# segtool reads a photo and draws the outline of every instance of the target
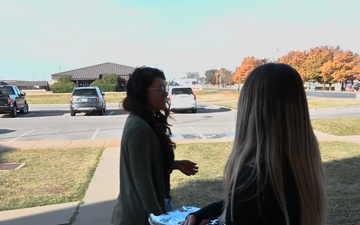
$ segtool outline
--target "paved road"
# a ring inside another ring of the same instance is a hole
[[[74,117],[70,116],[68,105],[32,105],[28,114],[20,114],[15,118],[11,118],[7,115],[0,115],[0,142],[32,141],[71,140],[91,140],[120,139],[124,123],[128,114],[119,108],[118,104],[109,104],[107,113],[102,116],[94,114],[89,114],[79,113]],[[173,120],[170,120],[173,137],[180,139],[209,139],[234,136],[235,125],[236,121],[236,111],[207,104],[199,104],[198,112],[196,114],[192,113],[179,113],[173,114]],[[311,119],[326,118],[360,117],[360,107],[358,108],[346,108],[319,110],[310,110]]]
[[[353,107],[355,108],[349,107],[345,107],[347,108],[340,108],[326,109],[310,110],[310,115],[311,119],[331,118],[347,118],[360,117],[360,107]]]
[[[348,92],[333,92],[315,91],[307,91],[306,93],[308,98],[351,98],[360,98],[360,93]]]

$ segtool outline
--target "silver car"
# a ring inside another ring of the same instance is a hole
[[[168,97],[170,101],[170,110],[174,112],[177,111],[185,111],[189,110],[193,113],[196,113],[197,109],[197,100],[192,88],[191,87],[181,86],[170,86],[168,92]]]
[[[105,94],[100,91],[99,87],[95,86],[95,87],[75,87],[71,95],[70,104],[70,112],[71,116],[75,116],[77,112],[95,112],[99,114],[99,115],[103,115],[106,111],[106,103]]]

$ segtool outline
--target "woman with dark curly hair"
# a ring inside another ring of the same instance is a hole
[[[171,140],[169,135],[171,132],[168,120],[170,113],[168,107],[168,103],[166,87],[166,81],[164,73],[159,69],[147,67],[142,67],[136,69],[130,77],[126,87],[127,91],[126,96],[122,103],[123,108],[130,113],[126,121],[123,131],[121,142],[120,169],[120,192],[117,203],[114,209],[112,219],[112,224],[117,225],[124,225],[135,224],[137,225],[148,224],[148,218],[151,213],[158,215],[172,210],[170,191],[170,175],[173,170],[177,169],[187,175],[193,175],[197,173],[198,169],[196,163],[186,160],[174,160],[174,153],[175,143]]]

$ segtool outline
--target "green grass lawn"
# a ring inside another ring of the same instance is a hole
[[[339,136],[360,135],[360,114],[359,117],[353,118],[346,118],[324,119],[320,119],[312,120],[313,129],[319,131]]]
[[[0,182],[0,211],[21,208],[82,200],[84,196],[103,149],[88,148],[80,149],[50,149],[28,150],[15,150],[7,152],[1,152],[1,162],[22,162],[26,164],[22,169],[10,171],[1,171]],[[182,206],[196,206],[200,207],[222,198],[222,178],[224,166],[232,146],[230,142],[222,143],[205,143],[179,144],[175,151],[176,159],[189,159],[198,163],[199,171],[195,176],[188,177],[175,170],[171,176],[172,194],[175,208]],[[360,195],[359,191],[360,181],[360,144],[333,142],[321,142],[320,147],[327,177],[327,184],[329,201],[328,224],[356,224],[360,219]]]
[[[359,190],[360,182],[360,144],[336,142],[321,142],[320,147],[327,177],[328,205],[328,220],[327,224],[357,224],[360,220],[360,194]],[[173,172],[171,179],[172,189],[172,193],[175,209],[184,206],[204,206],[210,202],[217,201],[223,197],[222,186],[222,178],[224,167],[233,143],[217,143],[179,144],[176,150],[176,159],[189,159],[198,162],[199,170],[197,175],[190,177],[185,176],[177,171]]]
[[[0,151],[0,163],[26,163],[21,169],[5,171],[0,171],[0,211],[61,203],[76,201],[80,201],[84,197],[89,184],[92,178],[104,149],[102,148],[84,148],[72,149],[62,148],[60,149],[35,149]]]

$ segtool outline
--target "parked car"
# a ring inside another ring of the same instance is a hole
[[[168,97],[170,101],[170,110],[174,112],[177,111],[184,111],[189,110],[193,113],[196,113],[197,109],[197,100],[192,88],[191,87],[181,86],[170,86],[168,92]]]
[[[354,91],[356,92],[360,92],[360,82],[357,82],[353,84],[354,86]]]
[[[95,86],[96,87],[75,87],[71,95],[70,102],[70,112],[71,116],[75,116],[77,114],[75,113],[84,112],[86,113],[91,112],[96,112],[100,115],[103,115],[106,111],[106,104],[105,93],[102,93],[99,87]]]
[[[26,93],[19,90],[17,86],[11,85],[0,85],[0,113],[9,113],[11,117],[16,117],[18,111],[21,113],[28,113],[29,107],[26,98]]]

